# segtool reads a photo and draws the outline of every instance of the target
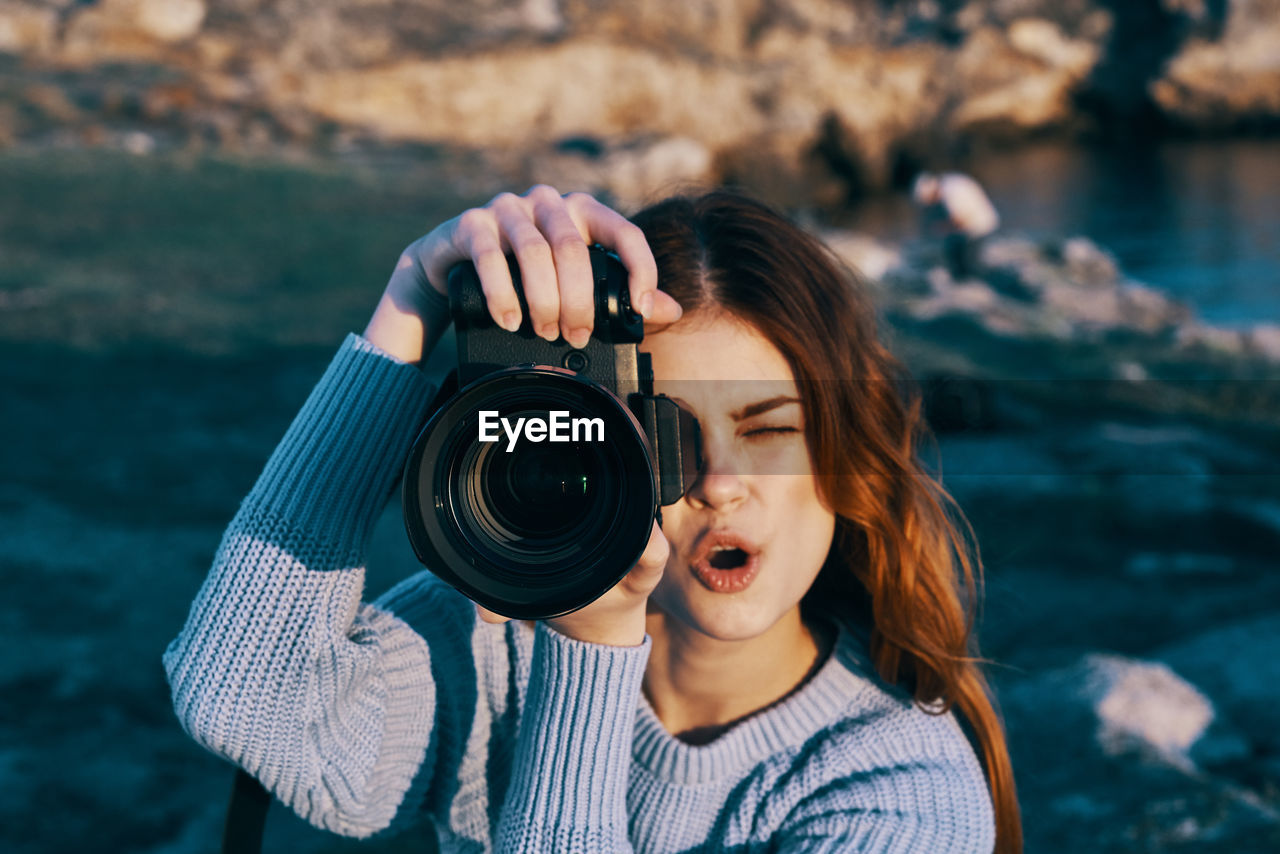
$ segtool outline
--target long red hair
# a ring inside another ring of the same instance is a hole
[[[919,461],[916,451],[931,435],[922,415],[922,399],[905,368],[879,340],[875,309],[859,279],[821,242],[763,204],[732,192],[717,191],[694,197],[673,197],[647,208],[632,218],[645,234],[657,261],[660,287],[677,299],[688,316],[703,309],[728,313],[757,327],[785,356],[796,378],[806,417],[806,438],[821,497],[836,516],[836,533],[828,558],[801,604],[802,610],[833,602],[861,614],[870,632],[870,656],[881,678],[906,690],[929,713],[957,709],[980,749],[996,816],[997,853],[1014,854],[1022,849],[1021,820],[1005,735],[978,657],[974,629],[981,565],[976,540],[958,505]]]

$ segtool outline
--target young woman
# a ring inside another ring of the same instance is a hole
[[[628,220],[588,196],[535,187],[523,196],[505,194],[438,227],[405,251],[363,336],[349,336],[233,520],[181,634],[164,655],[177,714],[195,739],[253,773],[281,800],[316,826],[355,837],[429,817],[444,851],[565,852],[803,851],[1014,852],[1021,848],[1019,815],[1005,741],[976,661],[971,635],[975,560],[944,508],[955,505],[914,459],[923,428],[917,397],[904,404],[897,391],[901,369],[876,338],[874,313],[852,279],[819,243],[762,205],[728,193],[669,199]],[[607,594],[574,614],[536,623],[507,621],[474,605],[426,571],[363,605],[363,547],[398,475],[432,390],[417,367],[449,323],[443,276],[455,262],[473,259],[495,322],[514,330],[522,319],[503,254],[518,258],[534,330],[580,344],[591,334],[592,296],[586,246],[594,241],[613,248],[628,268],[633,303],[643,315],[658,391],[681,399],[702,425],[704,469],[681,503],[666,508],[637,566]]]

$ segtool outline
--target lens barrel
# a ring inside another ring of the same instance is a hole
[[[407,462],[403,488],[406,527],[416,555],[422,563],[485,608],[515,619],[545,619],[584,607],[615,585],[632,567],[645,548],[659,501],[648,439],[635,414],[613,393],[567,369],[521,366],[491,373],[465,387],[434,415],[421,432]]]

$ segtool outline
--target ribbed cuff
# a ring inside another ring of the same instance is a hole
[[[322,537],[337,555],[357,554],[389,495],[392,484],[400,477],[406,456],[432,395],[433,384],[415,367],[394,358],[356,334],[349,334],[285,435],[245,503],[256,512],[272,515],[307,535]]]
[[[652,642],[648,635],[638,647],[617,647],[586,643],[562,635],[541,621],[536,627],[528,696],[521,721],[511,786],[503,812],[506,842],[576,838],[621,835],[620,842],[625,842],[627,819],[626,796],[638,697]]]

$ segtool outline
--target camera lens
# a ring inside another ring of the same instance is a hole
[[[646,546],[657,505],[656,483],[647,439],[635,417],[623,402],[600,386],[562,368],[511,368],[485,376],[458,393],[430,419],[410,454],[404,488],[406,526],[416,554],[421,562],[485,608],[517,619],[541,619],[576,610],[606,592],[632,567]]]
[[[481,505],[491,510],[493,522],[512,537],[536,540],[558,537],[571,532],[583,522],[590,504],[592,488],[598,488],[603,475],[596,460],[590,460],[591,447],[586,443],[573,443],[568,445],[526,446],[513,453],[489,453],[481,465],[479,482]]]
[[[455,508],[461,523],[458,528],[468,547],[503,569],[503,576],[513,577],[572,562],[592,540],[610,536],[618,520],[600,503],[603,498],[626,487],[622,461],[614,449],[602,442],[523,443],[508,451],[499,443],[476,443],[467,449],[453,472],[448,492],[458,498]],[[513,422],[521,418],[547,418],[547,410],[526,410],[503,416]]]

